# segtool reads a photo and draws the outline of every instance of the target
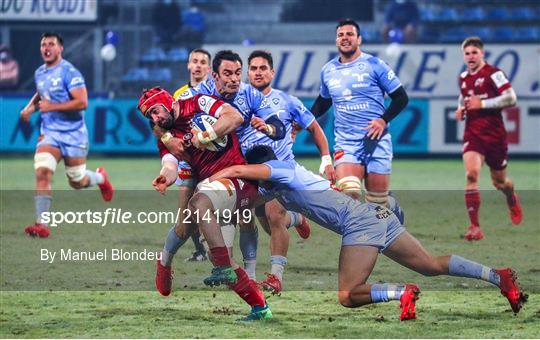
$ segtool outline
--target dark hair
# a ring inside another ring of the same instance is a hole
[[[473,46],[483,50],[484,46],[484,45],[480,37],[476,36],[471,36],[473,37],[469,37],[464,40],[461,47],[464,49],[469,46]]]
[[[212,63],[212,70],[217,73],[222,62],[224,60],[236,62],[237,61],[239,62],[241,66],[243,65],[242,60],[238,54],[230,50],[222,50],[218,52],[217,52]]]
[[[266,145],[256,145],[250,149],[246,152],[245,157],[249,165],[250,164],[259,164],[264,163],[271,160],[278,160],[273,150],[270,146]]]
[[[188,60],[191,59],[192,54],[196,53],[200,53],[205,54],[208,58],[209,62],[211,62],[212,58],[211,59],[211,55],[207,50],[200,48],[195,48],[197,49],[193,49],[189,54],[189,56]]]
[[[274,68],[273,63],[273,58],[271,53],[263,50],[255,50],[249,55],[248,60],[248,65],[251,64],[252,59],[259,57],[265,59],[268,63],[271,69],[273,69]]]
[[[47,38],[53,37],[57,39],[58,43],[62,46],[64,46],[63,39],[61,35],[59,33],[55,32],[44,32],[41,36],[40,40],[44,40],[42,39]]]
[[[355,27],[357,31],[357,34],[359,37],[360,33],[360,29],[358,23],[352,19],[348,18],[347,18],[339,21],[336,27],[336,30],[342,26],[351,25]]]

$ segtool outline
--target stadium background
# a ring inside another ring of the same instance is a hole
[[[32,154],[39,132],[39,114],[33,115],[30,125],[19,123],[19,113],[35,89],[33,73],[42,62],[39,51],[39,37],[45,29],[62,32],[65,42],[64,56],[84,73],[90,97],[86,118],[90,134],[89,167],[106,166],[118,190],[116,204],[123,207],[174,206],[174,196],[161,197],[150,189],[150,182],[159,170],[154,139],[145,121],[136,113],[136,100],[142,88],[159,84],[171,91],[187,82],[186,60],[193,43],[181,38],[168,47],[156,40],[151,13],[156,1],[70,0],[1,0],[0,43],[9,46],[20,67],[18,85],[0,90],[0,175],[2,190],[0,230],[1,254],[1,337],[379,337],[538,337],[540,277],[538,241],[540,158],[540,7],[537,1],[437,1],[417,0],[421,15],[416,44],[386,43],[380,35],[388,0],[337,1],[271,0],[248,1],[186,0],[175,1],[184,11],[194,4],[205,14],[206,30],[203,47],[213,53],[222,48],[237,50],[245,60],[252,49],[267,49],[274,54],[276,74],[274,86],[299,97],[309,106],[318,93],[319,68],[336,54],[334,43],[335,23],[339,18],[351,17],[359,21],[363,38],[362,50],[379,55],[392,66],[405,85],[411,99],[408,107],[391,125],[396,156],[391,184],[407,212],[408,228],[434,252],[461,254],[491,264],[516,264],[522,283],[533,297],[517,319],[510,314],[503,298],[486,284],[452,278],[426,279],[381,258],[372,277],[378,280],[400,279],[417,282],[424,288],[419,322],[405,326],[397,324],[395,303],[351,311],[338,306],[335,295],[338,238],[318,227],[306,243],[293,234],[284,295],[270,300],[277,321],[263,326],[236,326],[231,322],[246,309],[233,295],[218,291],[216,296],[202,290],[200,280],[209,269],[205,263],[186,266],[182,261],[192,250],[189,244],[182,248],[175,263],[177,279],[173,298],[161,299],[153,288],[154,263],[103,266],[45,266],[38,261],[40,245],[30,243],[21,230],[33,217],[32,198],[33,186]],[[465,182],[460,154],[463,125],[453,120],[458,94],[457,77],[464,68],[459,45],[463,38],[474,33],[486,40],[487,60],[506,71],[518,95],[518,107],[503,111],[510,142],[510,173],[522,195],[526,219],[518,230],[510,226],[502,197],[492,189],[486,168],[480,180],[483,191],[482,217],[487,227],[486,239],[472,246],[459,238],[468,222],[462,196]],[[157,225],[138,228],[116,226],[108,230],[87,226],[67,226],[54,230],[55,237],[46,240],[47,247],[71,246],[89,249],[115,246],[161,248],[167,225]],[[95,191],[76,192],[69,189],[61,166],[55,176],[55,209],[87,206],[100,210],[107,205],[95,201]],[[302,163],[312,170],[319,168],[315,148],[305,132],[300,134],[294,147]],[[261,233],[258,275],[267,269],[267,237]],[[332,114],[320,121],[332,145]],[[116,54],[114,58],[102,51],[112,41]]]

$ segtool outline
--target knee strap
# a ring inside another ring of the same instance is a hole
[[[67,166],[65,167],[66,175],[71,182],[80,182],[86,175],[86,164],[81,164],[83,165],[73,166]]]
[[[34,155],[34,169],[36,170],[39,168],[46,168],[50,170],[54,173],[56,169],[57,164],[57,160],[56,159],[51,153],[47,152],[39,152]]]

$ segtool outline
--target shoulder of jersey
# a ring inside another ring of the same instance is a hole
[[[194,97],[194,93],[190,90],[192,89],[187,88],[187,89],[183,91],[177,95],[174,96],[174,99],[177,100],[185,100]]]
[[[176,90],[173,95],[173,98],[176,100],[178,100],[181,94],[186,91],[189,87],[188,84],[186,84]]]
[[[340,56],[336,56],[336,57],[330,60],[323,66],[321,70],[324,71],[329,68],[333,66],[335,66],[336,63],[339,57]]]

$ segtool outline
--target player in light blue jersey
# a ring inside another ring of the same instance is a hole
[[[255,145],[267,145],[271,147],[279,160],[294,160],[294,155],[292,151],[293,141],[292,135],[293,123],[310,132],[319,151],[322,159],[319,172],[326,175],[330,180],[335,181],[335,176],[327,140],[322,129],[311,112],[305,107],[299,99],[271,87],[271,83],[274,77],[273,58],[269,51],[255,50],[248,56],[248,77],[250,84],[264,94],[273,110],[285,125],[287,133],[282,140],[273,141],[258,132],[259,139],[252,139],[242,147],[247,150]],[[287,262],[287,254],[289,242],[289,234],[286,227],[296,223],[287,219],[301,219],[303,223],[298,224],[296,228],[301,237],[307,238],[310,231],[308,221],[298,213],[288,213],[282,205],[275,199],[258,208],[257,214],[264,229],[271,237],[270,246],[271,258],[270,256],[271,270],[266,279],[261,282],[262,287],[278,295],[282,289],[282,285],[284,269]]]
[[[507,298],[514,313],[518,313],[528,296],[520,291],[515,272],[510,268],[494,269],[456,255],[442,256],[433,256],[404,228],[399,218],[399,205],[393,197],[389,196],[387,208],[375,203],[362,203],[342,193],[331,189],[330,182],[314,174],[292,161],[279,161],[269,146],[257,146],[245,153],[249,165],[238,165],[227,168],[210,177],[210,182],[224,178],[239,178],[257,180],[266,191],[278,198],[286,208],[301,212],[322,226],[342,236],[338,277],[338,295],[340,303],[346,307],[352,308],[374,303],[399,300],[402,308],[400,320],[416,319],[415,304],[420,292],[418,285],[411,284],[367,283],[376,261],[379,252],[402,265],[426,276],[446,275],[479,279],[493,284],[500,288],[501,294]]]
[[[49,211],[52,199],[51,184],[53,174],[60,159],[64,159],[66,173],[69,183],[73,188],[78,189],[98,185],[104,200],[109,202],[112,198],[114,190],[104,169],[100,167],[95,172],[86,169],[86,159],[88,151],[88,134],[84,120],[84,111],[88,105],[88,97],[84,79],[81,73],[70,63],[62,58],[63,40],[59,34],[47,32],[42,35],[40,49],[42,57],[45,63],[36,70],[35,77],[37,92],[26,106],[20,113],[21,120],[28,121],[32,112],[41,111],[41,122],[40,133],[34,158],[34,166],[36,177],[36,194],[35,198],[36,222],[25,228],[25,232],[31,236],[48,237],[50,233],[48,226],[42,214]]]
[[[336,45],[340,55],[327,63],[321,70],[321,86],[320,93],[311,110],[316,117],[325,113],[333,103],[334,111],[335,138],[334,157],[337,179],[336,187],[355,198],[360,198],[362,182],[365,178],[366,200],[383,205],[387,203],[389,180],[391,171],[392,149],[391,137],[388,131],[388,123],[407,105],[408,97],[398,78],[385,62],[360,50],[361,39],[358,24],[352,20],[346,19],[338,23],[336,30]],[[391,102],[387,109],[384,105],[384,93],[390,94]]]

